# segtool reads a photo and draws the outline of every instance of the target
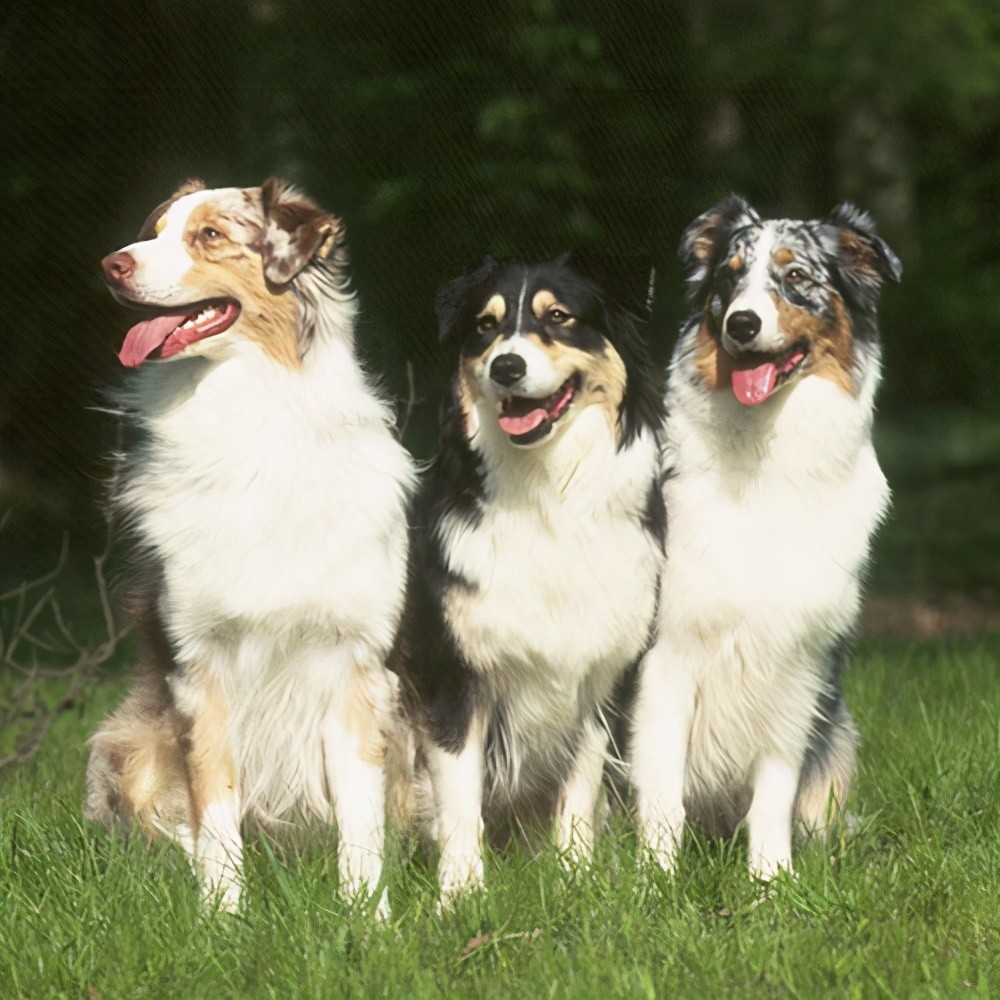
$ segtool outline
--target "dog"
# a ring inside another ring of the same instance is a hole
[[[126,335],[119,357],[133,373],[122,403],[139,427],[141,441],[127,455],[115,504],[136,537],[138,569],[130,601],[141,643],[137,676],[124,702],[92,738],[86,815],[112,825],[135,822],[150,835],[162,833],[187,849],[207,900],[230,912],[239,906],[242,881],[242,820],[274,826],[311,818],[338,826],[340,889],[346,894],[379,893],[378,911],[386,913],[386,894],[380,886],[387,792],[405,787],[408,737],[400,715],[396,677],[387,670],[404,608],[408,555],[408,508],[416,483],[413,462],[394,435],[394,412],[360,367],[353,342],[358,303],[351,288],[343,222],[277,179],[253,188],[206,189],[200,181],[187,184],[151,214],[135,243],[103,259],[104,276],[116,301],[147,313]],[[392,785],[395,760],[402,785]]]
[[[792,866],[792,830],[796,819],[808,833],[824,835],[852,785],[858,734],[841,694],[841,677],[859,613],[862,582],[873,534],[887,510],[888,490],[871,441],[874,399],[881,372],[876,306],[884,283],[901,279],[901,263],[877,234],[870,216],[845,202],[823,220],[763,220],[745,200],[732,194],[692,222],[681,239],[680,252],[694,314],[682,328],[668,376],[664,494],[670,523],[657,642],[643,663],[635,709],[631,755],[641,837],[664,868],[672,871],[686,818],[727,836],[746,818],[751,873],[765,882]]]
[[[620,689],[654,638],[665,527],[660,471],[662,390],[637,324],[627,311],[576,270],[565,256],[540,264],[501,264],[489,257],[475,270],[441,287],[436,302],[440,337],[452,352],[455,369],[441,413],[441,445],[416,517],[414,545],[419,554],[410,615],[420,630],[405,663],[408,690],[434,800],[433,832],[440,848],[438,873],[442,902],[483,885],[483,827],[526,832],[525,822],[555,821],[555,841],[567,860],[586,859],[592,847],[606,762],[612,759],[609,718]]]

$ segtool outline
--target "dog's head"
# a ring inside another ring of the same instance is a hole
[[[622,405],[640,339],[628,314],[570,265],[568,253],[554,260],[537,265],[501,264],[488,257],[475,270],[443,286],[437,294],[436,307],[441,339],[457,345],[459,356],[455,395],[467,439],[472,439],[484,421],[493,422],[511,444],[519,448],[539,446],[560,436],[588,408],[599,407],[618,443],[626,431]]]
[[[711,389],[730,387],[737,400],[749,406],[764,403],[778,389],[810,374],[828,379],[853,395],[858,391],[855,363],[856,343],[877,338],[876,307],[884,280],[900,281],[902,269],[897,257],[876,233],[871,216],[845,203],[820,220],[763,220],[746,201],[732,194],[692,222],[683,235],[679,252],[686,272],[689,299],[701,314],[697,367],[702,377]]]
[[[136,242],[104,258],[102,265],[110,291],[120,303],[141,308],[151,315],[130,329],[118,356],[126,367],[135,367],[148,360],[200,354],[212,356],[226,349],[239,336],[250,340],[279,362],[293,367],[299,360],[297,305],[289,286],[312,261],[325,260],[339,266],[344,233],[341,220],[327,213],[280,180],[270,179],[259,188],[206,190],[200,181],[189,182],[149,215]]]

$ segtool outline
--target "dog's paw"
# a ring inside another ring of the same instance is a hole
[[[461,898],[470,894],[483,891],[485,886],[482,858],[477,858],[466,863],[444,865],[439,872],[440,895],[437,912],[442,913],[453,908]]]
[[[758,858],[750,863],[749,872],[752,879],[756,882],[767,885],[779,879],[786,878],[794,881],[798,879],[798,875],[795,871],[790,859],[784,858],[774,859]]]

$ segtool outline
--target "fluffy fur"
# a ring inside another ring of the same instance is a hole
[[[542,265],[500,265],[488,259],[479,269],[441,288],[437,304],[441,336],[455,350],[455,373],[441,420],[442,443],[417,520],[419,551],[412,619],[419,627],[409,650],[408,685],[433,788],[442,898],[483,883],[481,845],[484,817],[492,833],[541,817],[555,821],[557,845],[573,857],[587,856],[592,841],[616,695],[653,638],[665,525],[660,483],[661,393],[634,321],[562,259]]]
[[[765,880],[790,867],[793,817],[809,832],[822,833],[849,791],[858,735],[841,695],[840,677],[858,616],[862,578],[872,536],[886,509],[889,494],[871,443],[874,398],[881,371],[875,307],[883,281],[900,279],[900,263],[874,230],[870,217],[846,204],[819,221],[762,220],[745,201],[732,195],[694,221],[684,234],[680,249],[695,313],[683,328],[669,372],[665,499],[671,526],[663,580],[659,640],[644,662],[634,723],[633,770],[643,837],[662,865],[671,870],[686,817],[723,834],[747,819],[751,870]]]
[[[103,261],[110,289],[123,304],[156,306],[156,315],[133,326],[122,349],[122,362],[138,368],[124,392],[124,407],[140,429],[142,441],[129,455],[117,506],[135,532],[142,568],[130,603],[140,626],[140,664],[132,691],[94,737],[88,776],[88,815],[101,821],[132,822],[178,841],[190,853],[205,895],[235,909],[241,887],[242,819],[275,825],[311,816],[339,826],[341,891],[377,890],[381,869],[387,773],[395,760],[405,770],[410,750],[399,716],[396,679],[385,667],[397,637],[404,599],[408,543],[406,512],[415,479],[410,459],[393,435],[393,413],[360,369],[352,344],[357,305],[348,280],[342,223],[278,181],[257,188],[208,190],[188,185],[149,218],[139,241]]]

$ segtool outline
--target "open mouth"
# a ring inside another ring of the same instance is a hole
[[[761,355],[749,355],[740,359],[740,363],[748,366],[734,369],[731,375],[732,390],[737,400],[744,405],[751,406],[762,403],[791,378],[804,364],[808,356],[808,345],[804,340],[794,345],[788,350],[761,363],[754,365],[754,361],[759,361]]]
[[[568,410],[580,386],[580,376],[576,374],[567,379],[551,396],[542,399],[512,396],[503,400],[501,413],[498,419],[499,425],[515,444],[524,445],[535,443],[550,433],[554,425]]]
[[[156,312],[153,316],[134,325],[128,332],[119,353],[120,363],[129,368],[137,367],[150,358],[166,359],[180,353],[193,343],[221,333],[233,325],[241,313],[239,304],[232,299],[219,299],[200,302],[174,310]]]

